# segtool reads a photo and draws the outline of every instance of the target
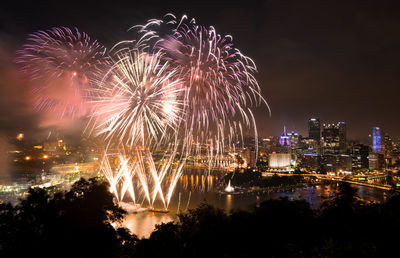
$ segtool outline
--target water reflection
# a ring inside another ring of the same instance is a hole
[[[132,214],[128,214],[123,222],[123,226],[129,229],[139,237],[148,237],[154,229],[156,224],[166,223],[172,221],[176,219],[176,214],[168,214],[148,212],[141,212],[143,213]]]
[[[229,194],[226,196],[226,210],[228,210],[228,211],[232,210],[232,196],[233,195]]]
[[[319,207],[325,199],[331,198],[336,190],[337,185],[323,185],[312,187],[305,187],[290,191],[273,192],[265,191],[254,192],[239,194],[222,194],[215,190],[215,186],[219,179],[216,175],[198,175],[193,174],[189,175],[184,175],[181,177],[173,195],[169,209],[170,213],[157,213],[147,212],[129,215],[125,221],[125,226],[140,237],[148,237],[154,229],[155,224],[164,223],[177,219],[177,213],[185,211],[188,209],[195,208],[203,202],[211,204],[228,212],[232,210],[243,209],[252,209],[256,204],[269,199],[277,199],[282,197],[286,197],[290,200],[299,200],[303,199],[309,202],[311,207],[315,209]],[[364,199],[383,202],[385,197],[383,190],[356,185],[352,185],[357,189],[360,196]],[[162,208],[160,203],[157,208]]]

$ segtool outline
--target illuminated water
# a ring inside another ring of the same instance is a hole
[[[124,226],[128,228],[133,233],[141,237],[148,237],[154,229],[156,224],[165,223],[176,220],[178,211],[182,212],[196,207],[203,202],[211,204],[228,212],[233,209],[250,209],[254,207],[257,201],[286,197],[292,200],[299,199],[304,199],[308,201],[312,208],[316,208],[335,191],[336,185],[331,185],[299,188],[294,191],[284,192],[255,192],[239,194],[222,194],[216,189],[221,176],[208,176],[198,173],[194,173],[189,175],[184,175],[180,178],[171,201],[169,208],[170,213],[165,213],[143,212],[127,215],[124,222]],[[13,173],[12,176],[0,176],[0,201],[10,201],[14,203],[20,198],[24,197],[24,194],[31,185],[54,185],[61,189],[66,188],[81,177],[90,177],[95,175],[95,173],[78,173],[59,175],[61,174],[47,174],[27,172],[25,173]],[[361,197],[367,200],[384,201],[384,190],[354,185]],[[162,203],[156,203],[156,208],[163,208]],[[147,206],[144,201],[142,207]]]
[[[203,202],[211,204],[228,212],[233,209],[250,209],[254,207],[258,201],[261,202],[268,199],[277,199],[285,196],[291,200],[296,200],[303,199],[309,202],[312,208],[317,208],[322,202],[333,194],[337,186],[331,185],[299,188],[294,191],[282,192],[255,192],[239,194],[222,194],[216,190],[216,185],[218,181],[218,176],[183,175],[179,182],[169,208],[170,213],[160,213],[146,212],[135,214],[129,214],[124,221],[124,226],[140,237],[148,237],[154,229],[156,224],[169,222],[177,219],[178,207],[180,212],[196,207]],[[352,185],[357,189],[360,196],[364,199],[383,202],[385,198],[383,190],[356,185]],[[163,208],[159,204],[157,208]]]

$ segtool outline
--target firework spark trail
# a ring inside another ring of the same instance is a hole
[[[160,172],[160,174],[158,173],[152,156],[151,153],[149,153],[146,155],[149,162],[149,169],[154,182],[154,187],[152,199],[151,201],[153,206],[156,197],[158,192],[165,209],[166,207],[165,201],[161,185],[163,178],[163,171]]]
[[[120,155],[119,157],[120,159],[121,169],[123,169],[123,175],[122,180],[123,178],[123,183],[121,191],[121,198],[119,199],[123,200],[125,193],[128,191],[134,203],[136,202],[136,199],[134,191],[133,183],[134,177],[136,170],[136,168],[132,168],[128,165],[129,159],[124,157],[125,156]]]
[[[188,208],[190,201],[191,196],[191,192],[190,190],[189,195],[186,207],[184,211],[186,212]]]
[[[172,163],[175,158],[176,154],[176,147],[171,153],[167,159],[166,160],[164,156],[161,160],[161,163],[158,169],[155,167],[153,159],[151,155],[151,165],[152,173],[155,183],[152,202],[154,203],[156,197],[158,192],[159,192],[163,203],[165,207],[165,203],[164,196],[162,192],[161,185],[164,180],[165,177],[169,171],[171,167]]]
[[[123,174],[124,169],[119,168],[115,170],[112,168],[108,158],[107,155],[104,155],[100,169],[110,184],[110,192],[115,194],[117,200],[120,200],[118,193],[118,188],[117,190],[118,184],[120,179]]]
[[[135,156],[135,163],[132,165],[134,166],[138,169],[138,173],[137,174],[142,188],[149,205],[150,205],[151,209],[153,206],[151,200],[150,194],[149,185],[147,181],[147,175],[144,162],[144,159],[142,155],[140,155],[140,153],[136,151]]]
[[[167,157],[163,157],[159,162],[158,168],[155,163],[153,155],[149,151],[137,150],[132,153],[125,154],[120,152],[115,158],[118,160],[118,164],[113,167],[110,162],[110,157],[104,155],[101,165],[101,170],[111,185],[110,190],[116,197],[117,201],[122,201],[127,192],[129,193],[133,202],[136,203],[136,198],[135,189],[133,186],[134,182],[139,182],[141,192],[151,208],[153,207],[157,195],[158,195],[165,209],[167,209],[178,179],[180,178],[184,162],[178,162],[178,166],[173,165],[176,155],[176,146]],[[165,177],[171,171],[169,183],[165,181]],[[165,189],[161,188],[164,182]],[[164,196],[164,191],[168,193]]]
[[[185,124],[186,146],[190,146],[194,138],[202,144],[207,144],[208,140],[213,139],[215,155],[208,151],[209,164],[214,163],[216,159],[222,155],[225,149],[225,137],[232,138],[233,135],[243,134],[242,123],[246,124],[246,128],[256,128],[255,121],[249,122],[249,117],[253,117],[252,111],[248,109],[244,110],[243,107],[259,105],[263,103],[269,108],[266,102],[260,93],[260,88],[254,75],[257,69],[253,60],[243,54],[233,46],[232,36],[220,36],[212,26],[208,28],[196,24],[195,19],[189,20],[185,15],[178,21],[174,15],[168,14],[164,20],[149,20],[148,24],[131,27],[138,30],[140,36],[138,40],[120,42],[120,46],[130,44],[135,48],[154,49],[163,52],[163,59],[168,61],[170,65],[179,72],[174,75],[182,79],[185,87]],[[239,127],[232,124],[229,119],[241,120]],[[228,141],[227,146],[232,147],[232,142]],[[197,153],[196,146],[192,152]],[[227,130],[227,135],[223,132]]]
[[[172,78],[176,71],[168,67],[168,63],[161,63],[161,53],[155,53],[150,55],[139,51],[128,51],[123,54],[120,51],[114,65],[107,76],[111,80],[105,80],[99,85],[98,98],[92,102],[96,104],[96,111],[93,113],[95,128],[97,135],[104,135],[106,140],[110,142],[117,140],[125,143],[129,146],[135,147],[139,145],[146,147],[159,144],[164,140],[170,138],[166,135],[169,131],[174,132],[178,123],[181,118],[181,113],[183,109],[183,101],[179,97],[183,91],[179,85],[181,80]]]
[[[185,160],[184,160],[180,163],[179,167],[174,170],[171,176],[172,177],[171,182],[169,186],[167,196],[166,195],[167,204],[166,206],[168,207],[170,203],[172,195],[178,181],[178,180],[182,174],[183,170],[182,172],[183,167],[185,164]]]
[[[76,28],[72,30],[65,27],[55,27],[46,31],[38,31],[27,36],[27,42],[20,51],[17,51],[16,63],[19,64],[23,73],[29,76],[33,83],[33,92],[35,96],[35,109],[40,110],[49,111],[55,113],[59,118],[68,117],[76,118],[85,115],[89,109],[85,100],[91,96],[93,86],[90,81],[101,76],[104,71],[110,65],[110,60],[106,54],[106,49],[100,44],[96,40],[92,40],[86,33],[80,31]]]

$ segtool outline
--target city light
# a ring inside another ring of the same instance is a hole
[[[231,182],[230,179],[228,185],[224,190],[226,190],[224,191],[229,193],[234,192],[234,188],[231,186]]]
[[[22,141],[24,138],[24,134],[23,133],[19,133],[16,137],[17,140]]]

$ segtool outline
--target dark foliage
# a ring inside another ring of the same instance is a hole
[[[121,220],[125,212],[113,203],[113,197],[108,190],[108,184],[95,178],[87,180],[82,179],[75,183],[69,192],[59,192],[54,195],[50,196],[46,190],[36,188],[29,191],[28,197],[15,206],[8,204],[0,204],[0,257],[113,257],[125,248],[125,244],[131,245],[133,237],[123,229],[115,230],[110,223]]]
[[[304,183],[305,181],[303,177],[298,175],[292,176],[282,176],[274,175],[270,177],[262,177],[261,172],[254,171],[250,169],[247,169],[242,172],[237,171],[233,173],[233,172],[226,175],[223,180],[226,184],[230,179],[232,184],[236,186],[249,187],[255,186],[262,187],[270,187],[291,186],[295,186]]]
[[[159,224],[149,238],[139,239],[123,228],[115,229],[109,223],[119,221],[125,213],[114,204],[107,184],[95,178],[88,181],[81,180],[75,184],[69,192],[60,192],[50,196],[45,189],[32,189],[28,197],[15,206],[4,204],[0,204],[0,257],[7,257],[390,257],[395,255],[398,241],[397,233],[400,229],[400,195],[393,196],[384,204],[367,202],[359,198],[356,191],[347,184],[340,185],[334,197],[324,203],[320,209],[312,210],[306,201],[291,201],[287,199],[269,200],[250,211],[232,211],[228,213],[204,203],[197,208],[179,215],[179,221]]]
[[[356,191],[347,184],[342,184],[339,188],[334,198],[328,201],[318,210],[312,210],[306,201],[289,201],[288,199],[268,200],[252,211],[233,211],[228,214],[207,204],[203,204],[197,208],[179,216],[180,221],[159,225],[149,238],[138,241],[133,257],[382,257],[389,257],[395,254],[398,237],[390,233],[400,230],[400,196],[393,197],[385,204],[372,203],[361,200],[357,195]]]

